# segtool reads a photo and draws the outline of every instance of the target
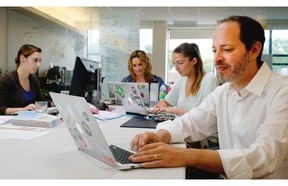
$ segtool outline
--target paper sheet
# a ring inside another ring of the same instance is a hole
[[[0,129],[0,139],[19,140],[30,140],[38,137],[43,136],[50,133],[49,131],[44,131],[38,132],[38,131],[20,130],[2,129]]]
[[[20,130],[35,131],[43,131],[49,129],[47,128],[40,127],[36,127],[22,126],[14,125],[8,122],[8,123],[1,125],[0,124],[0,129],[5,129],[16,130]]]
[[[3,123],[4,124],[10,120],[13,116],[0,116],[0,127]]]
[[[109,120],[119,118],[126,115],[127,114],[116,113],[118,112],[104,111],[100,110],[99,113],[100,114],[94,114],[94,116],[95,118],[103,121],[105,120]]]

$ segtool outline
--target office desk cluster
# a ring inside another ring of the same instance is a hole
[[[0,179],[185,179],[185,168],[169,168],[147,169],[137,169],[125,171],[121,171],[111,168],[77,149],[69,133],[66,129],[64,123],[54,128],[48,129],[51,133],[28,141],[6,140],[0,140],[0,146],[2,147],[0,161]],[[122,145],[128,145],[135,134],[146,131],[148,129],[124,128],[119,126],[131,118],[128,115],[117,119],[102,121],[97,120],[108,143],[112,143]]]

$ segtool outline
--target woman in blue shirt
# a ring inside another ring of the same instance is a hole
[[[35,101],[43,101],[44,99],[41,90],[40,84],[38,78],[34,74],[39,68],[41,64],[41,49],[35,46],[26,44],[21,47],[18,52],[15,62],[17,66],[16,70],[3,74],[0,79],[0,115],[9,115],[16,112],[20,111],[31,110],[35,110]]]
[[[130,75],[122,79],[122,82],[143,82],[150,83],[154,82],[159,83],[159,87],[161,87],[161,85],[166,85],[161,77],[155,76],[157,75],[152,74],[152,66],[149,58],[144,51],[140,50],[136,50],[131,53],[131,54],[128,61],[128,69],[130,73]]]

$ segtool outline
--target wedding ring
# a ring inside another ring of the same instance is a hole
[[[157,155],[155,153],[154,156],[155,161],[157,161]]]

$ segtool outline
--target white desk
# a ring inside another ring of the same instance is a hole
[[[95,159],[86,155],[77,149],[70,135],[63,124],[55,128],[49,129],[51,133],[47,135],[28,141],[4,140],[0,140],[1,153],[0,158],[0,179],[66,179],[70,178],[77,179],[95,179],[97,178],[104,179],[185,179],[185,168],[168,168],[146,169],[137,169],[126,171],[120,171],[103,165],[102,163]],[[132,138],[135,134],[148,130],[146,129],[140,129],[124,128],[118,127],[130,118],[126,116],[115,120],[103,121],[99,121],[100,126],[109,144],[110,143],[129,143]]]

